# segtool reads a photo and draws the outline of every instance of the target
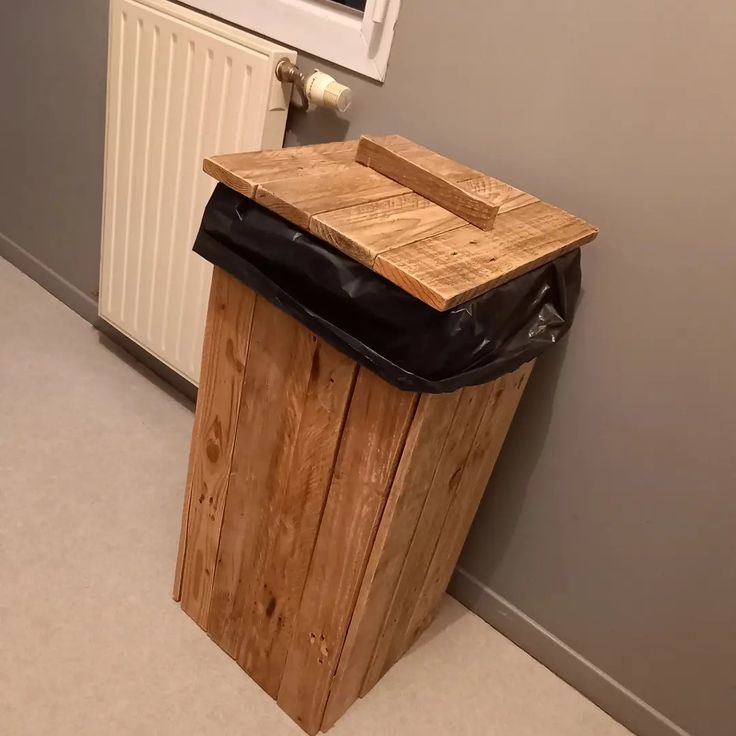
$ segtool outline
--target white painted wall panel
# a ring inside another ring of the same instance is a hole
[[[202,157],[216,153],[276,148],[282,145],[289,92],[274,77],[275,64],[285,56],[295,60],[296,53],[164,0],[111,0],[102,268],[100,294],[100,315],[185,377],[197,383],[211,266],[190,251],[203,209],[214,184],[201,170]]]

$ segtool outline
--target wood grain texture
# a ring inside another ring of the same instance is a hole
[[[398,136],[387,136],[376,139],[213,157],[205,161],[205,172],[319,237],[434,308],[444,311],[594,240],[597,228],[512,186]],[[476,226],[468,223],[467,208],[485,213]],[[489,207],[495,217],[492,231],[483,230],[488,224]],[[356,156],[382,173],[355,161]]]
[[[315,215],[311,220],[309,228],[312,233],[335,246],[343,252],[368,267],[372,267],[377,255],[387,250],[466,225],[466,221],[414,192],[384,199]]]
[[[440,395],[422,394],[406,443],[371,552],[338,666],[331,688],[327,707],[322,724],[323,732],[331,727],[359,695],[379,635],[388,611],[399,576],[441,455],[460,396],[459,392]]]
[[[256,576],[250,618],[244,628],[237,656],[238,662],[266,692],[276,699],[282,677],[295,622],[333,470],[339,442],[357,368],[355,363],[319,339],[314,353],[299,426],[296,435],[286,484],[280,497],[274,498],[261,529],[264,562],[257,570],[243,572]]]
[[[257,202],[302,228],[309,229],[311,218],[319,213],[383,199],[409,193],[408,189],[362,165],[335,169],[328,172],[264,182],[258,185],[255,196]]]
[[[482,175],[471,179],[457,182],[459,187],[468,191],[499,202],[499,214],[538,202],[538,198],[511,185],[489,176]]]
[[[278,696],[278,704],[308,733],[315,734],[320,728],[333,675],[337,666],[360,585],[381,516],[419,397],[391,387],[369,371],[360,369],[344,428],[337,460],[309,570]]]
[[[256,301],[240,405],[238,426],[232,461],[229,486],[222,524],[222,531],[207,627],[210,637],[232,656],[236,656],[250,620],[270,535],[269,522],[275,517],[288,480],[291,458],[300,423],[317,343],[313,335],[300,324],[259,295]]]
[[[212,156],[204,160],[203,169],[210,176],[248,197],[253,198],[260,183],[303,176],[308,176],[319,172],[336,171],[349,167],[354,168],[353,160],[357,149],[357,141],[340,142],[299,147]]]
[[[217,343],[224,328],[224,323],[229,317],[218,305],[226,294],[225,278],[229,274],[216,267],[213,272],[208,302],[208,318],[205,325],[200,375],[203,388],[218,384],[218,373],[223,380],[223,371],[236,369],[229,382],[237,385],[243,380],[236,363],[220,362]],[[204,401],[204,392],[198,394],[203,400],[197,402],[191,442],[176,564],[173,597],[176,602],[181,600],[182,580],[192,493],[194,483],[200,484],[203,470],[202,465],[207,456],[202,457],[202,439],[206,434],[206,428],[212,403]]]
[[[379,137],[369,136],[372,140],[380,142],[384,146],[411,159],[444,179],[454,182],[460,182],[484,176],[482,172],[438,153],[411,140],[399,135],[388,135]],[[356,148],[360,141],[356,141]]]
[[[406,629],[403,642],[398,646],[399,650],[406,651],[427,627],[431,621],[452,576],[479,505],[487,487],[496,462],[534,365],[533,361],[496,381],[466,462],[450,508],[436,543],[435,550]]]
[[[186,535],[182,534],[175,594],[180,593],[183,608],[200,626],[205,627],[209,610],[214,572],[235,437],[255,296],[253,292],[223,270],[214,267],[207,321],[207,336],[202,361],[203,369],[191,448],[187,487]]]
[[[400,247],[382,252],[375,260],[374,270],[413,295],[440,310],[448,309],[502,284],[594,239],[597,234],[596,228],[566,212],[543,202],[538,202],[498,215],[493,232],[483,232],[470,225]]]
[[[491,230],[502,201],[473,193],[466,188],[459,187],[455,182],[430,168],[427,160],[413,154],[413,149],[407,146],[399,147],[393,145],[391,140],[384,138],[373,139],[365,136],[360,139],[356,155],[356,161],[377,171],[446,209],[483,230]]]
[[[372,653],[371,661],[361,687],[361,695],[366,693],[404,652],[405,633],[413,613],[416,599],[422,587],[434,550],[436,542],[459,482],[475,436],[491,392],[492,383],[482,386],[462,389],[446,440],[439,454],[438,462],[433,474],[427,495],[399,575],[394,587],[391,601],[377,641]]]

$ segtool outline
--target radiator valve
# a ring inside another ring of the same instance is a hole
[[[293,84],[299,98],[298,108],[305,110],[309,108],[310,104],[343,112],[349,108],[352,100],[352,92],[350,88],[339,83],[331,76],[316,69],[311,75],[307,76],[297,66],[287,59],[283,59],[276,65],[276,77],[283,82],[289,82]]]

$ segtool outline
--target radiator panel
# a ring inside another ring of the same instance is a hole
[[[188,379],[197,384],[211,266],[190,251],[203,209],[214,184],[201,170],[202,157],[216,153],[280,147],[285,127],[289,91],[275,80],[274,67],[281,57],[295,59],[296,53],[164,0],[111,0],[102,262],[99,311],[102,317]]]

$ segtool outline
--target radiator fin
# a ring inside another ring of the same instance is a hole
[[[281,57],[295,59],[295,53],[165,0],[111,0],[104,213],[100,303],[101,316],[192,382],[197,383],[211,266],[190,251],[213,182],[200,169],[205,155],[233,151],[257,150],[281,145],[286,119],[288,92],[275,82],[274,67]]]

